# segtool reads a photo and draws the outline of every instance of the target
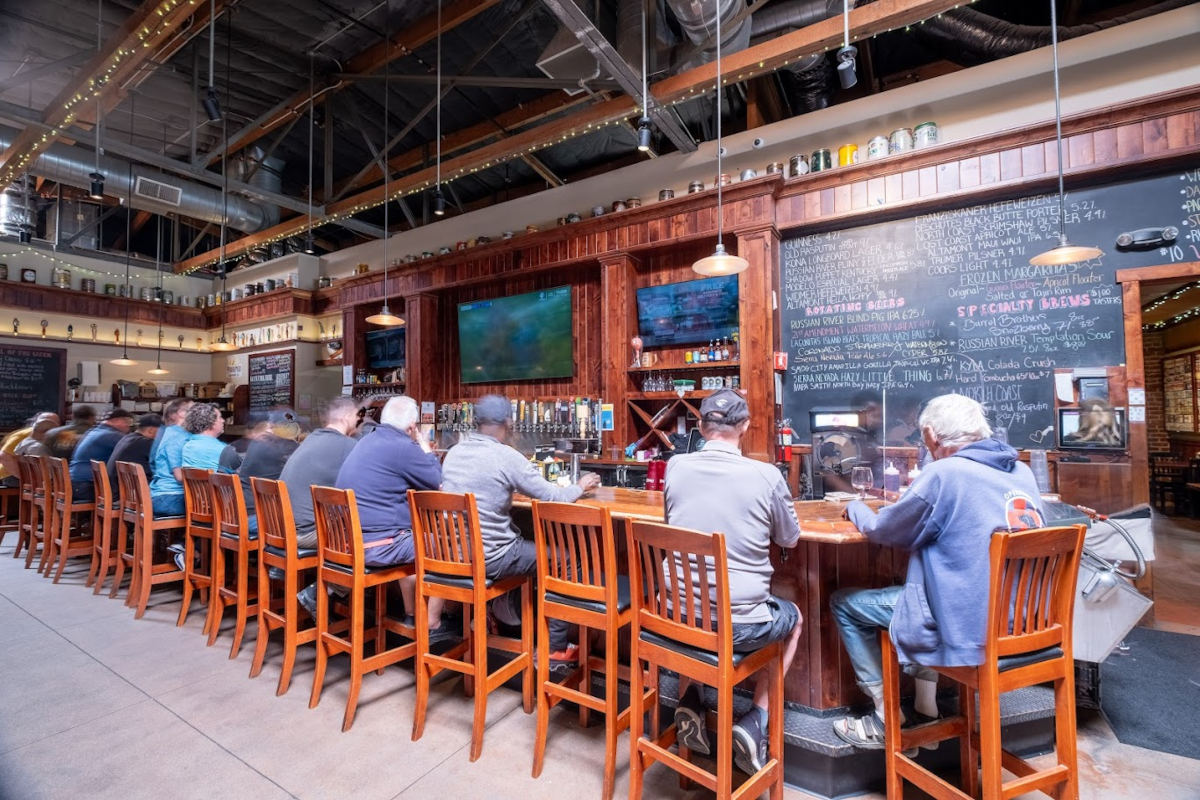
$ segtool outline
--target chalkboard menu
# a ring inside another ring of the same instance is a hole
[[[295,352],[290,350],[253,354],[248,357],[249,403],[250,414],[261,416],[274,407],[292,407],[294,402],[294,364]]]
[[[16,430],[34,413],[41,411],[63,412],[63,394],[65,385],[66,349],[13,345],[0,345],[0,431]]]
[[[1117,269],[1200,259],[1200,216],[1194,207],[1200,197],[1200,169],[1068,193],[1066,207],[1067,233],[1072,242],[1100,246],[1106,255],[1093,261],[1062,266],[1031,266],[1028,259],[1057,241],[1057,195],[1020,198],[861,227],[789,238],[783,242],[781,264],[781,342],[789,353],[789,369],[784,382],[784,413],[804,440],[809,432],[809,410],[814,407],[850,408],[852,397],[866,390],[886,397],[888,430],[902,423],[920,401],[951,390],[984,402],[995,426],[1005,427],[1015,447],[1049,446],[1054,438],[1044,430],[1053,425],[1053,369],[1124,364],[1122,291],[1114,278]],[[1121,252],[1114,243],[1119,232],[1170,225],[1179,228],[1179,240],[1171,247]]]

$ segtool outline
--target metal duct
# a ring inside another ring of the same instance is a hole
[[[795,113],[804,113],[825,108],[830,104],[836,79],[831,59],[824,53],[816,53],[780,69],[781,80],[788,93]],[[752,43],[757,44],[796,29],[805,27],[842,14],[844,7],[842,0],[790,0],[769,5],[753,14],[752,21]],[[851,0],[848,7],[855,8],[855,2]]]
[[[721,44],[722,52],[727,54],[745,49],[749,45],[751,34],[750,16],[744,17],[738,24],[733,24],[734,17],[745,7],[744,0],[666,0],[667,5],[674,14],[681,28],[690,41],[699,51],[674,67],[677,72],[712,61],[715,57],[715,20],[718,9],[721,17],[724,40]]]
[[[128,161],[101,155],[99,171],[105,175],[105,193],[125,200],[132,208],[160,214],[174,213],[215,224],[222,224],[222,194],[219,189],[188,181],[137,165],[130,166]],[[29,173],[67,185],[87,189],[90,185],[89,174],[97,169],[93,150],[56,143],[43,152],[29,167]],[[243,197],[230,195],[227,200],[227,226],[239,231],[252,232],[268,227],[278,220],[278,209],[261,205]],[[6,150],[17,136],[17,131],[0,125],[0,152]],[[267,181],[276,170],[268,171],[265,165],[255,173],[255,179]]]
[[[768,5],[752,14],[751,35],[753,39],[779,33],[785,29],[802,28],[840,14],[843,10],[843,0],[790,0],[790,2],[777,2]],[[850,2],[850,8],[854,8],[856,3]]]

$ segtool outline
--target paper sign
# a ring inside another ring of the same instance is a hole
[[[1073,403],[1075,398],[1071,373],[1058,373],[1054,375],[1056,393],[1058,400],[1065,403]]]
[[[1129,406],[1129,420],[1132,422],[1145,422],[1146,417],[1145,414],[1145,406],[1138,405],[1138,406]]]
[[[600,410],[600,430],[605,431],[614,431],[614,405],[611,403],[602,403]]]
[[[1145,405],[1145,390],[1142,388],[1130,388],[1128,391],[1128,401],[1130,405]]]

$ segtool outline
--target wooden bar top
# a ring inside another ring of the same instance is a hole
[[[845,503],[818,500],[795,502],[796,513],[800,523],[802,541],[836,544],[865,542],[866,538],[852,523],[842,517]],[[592,494],[578,500],[577,504],[608,509],[614,519],[630,519],[662,522],[664,518],[663,493],[659,491],[648,491],[616,487],[598,487]],[[513,507],[531,508],[531,499],[522,495],[514,495]]]

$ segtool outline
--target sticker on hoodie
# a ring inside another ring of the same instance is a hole
[[[1007,527],[1010,532],[1020,530],[1044,527],[1043,518],[1034,501],[1029,495],[1019,491],[1008,491],[1005,496],[1005,515]]]

